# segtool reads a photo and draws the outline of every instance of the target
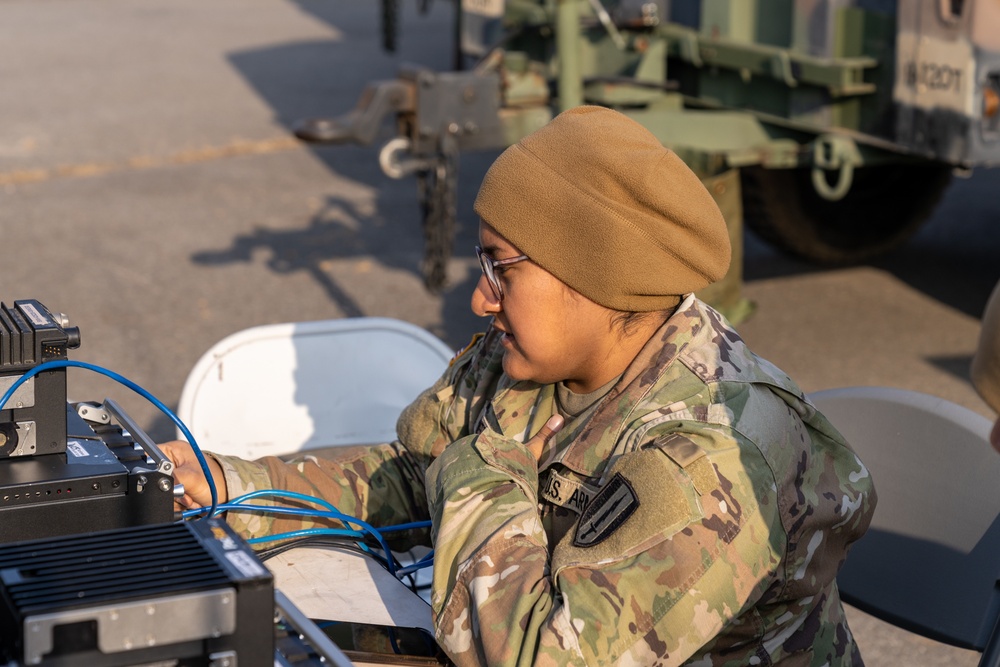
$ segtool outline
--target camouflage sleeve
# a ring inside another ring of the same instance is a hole
[[[458,665],[681,664],[703,647],[772,583],[784,549],[784,535],[773,504],[762,512],[755,495],[773,486],[762,467],[753,480],[736,443],[728,450],[680,464],[655,445],[621,457],[611,468],[607,482],[582,515],[576,530],[563,537],[552,558],[537,508],[537,465],[524,446],[490,431],[456,442],[427,470],[427,485],[436,545],[432,600],[438,641]]]
[[[437,640],[457,665],[531,665],[540,640],[539,634],[554,607],[554,594],[548,575],[547,539],[538,514],[536,498],[538,482],[536,461],[524,445],[488,430],[477,436],[467,436],[448,447],[427,470],[427,485],[434,532],[435,553],[432,598]]]
[[[501,364],[502,354],[491,348],[486,335],[477,334],[466,348],[455,357],[442,377],[404,410],[397,423],[397,436],[424,469],[451,443],[469,433],[471,416],[479,413],[492,395],[493,385]]]
[[[345,514],[361,519],[375,526],[386,526],[428,519],[423,484],[423,473],[403,446],[397,443],[372,446],[346,447],[323,450],[322,455],[306,454],[286,462],[278,457],[266,457],[253,462],[234,457],[214,455],[225,473],[230,499],[261,489],[280,489],[323,499]],[[341,523],[330,520],[280,516],[262,511],[229,511],[227,521],[244,537],[257,537],[319,526],[341,527]],[[254,504],[294,507],[317,507],[304,502],[293,500],[253,499]],[[397,535],[395,541],[405,544],[427,542],[426,531],[415,531]]]
[[[470,403],[481,404],[487,399],[479,379],[485,369],[495,369],[499,363],[489,355],[483,355],[481,333],[451,362],[442,377],[404,410],[397,424],[399,441],[385,445],[336,448],[298,457],[289,462],[273,457],[250,461],[234,457],[214,455],[225,473],[230,498],[263,489],[280,489],[317,497],[333,504],[342,512],[377,526],[393,525],[428,518],[423,483],[425,470],[435,456],[460,434],[466,431]],[[259,537],[322,525],[335,526],[340,524],[307,519],[277,518],[264,512],[229,512],[228,522],[245,537]],[[390,544],[401,546],[427,542],[426,530],[418,534],[400,532]],[[254,500],[254,504],[304,506],[299,502]]]

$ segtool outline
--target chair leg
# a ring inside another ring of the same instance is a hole
[[[984,649],[979,663],[979,667],[1000,667],[1000,615],[997,615],[993,629]]]

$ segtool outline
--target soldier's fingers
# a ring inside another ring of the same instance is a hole
[[[559,415],[552,415],[546,422],[537,434],[528,441],[527,445],[529,450],[537,460],[541,457],[545,445],[551,438],[556,433],[564,426],[564,419]]]
[[[559,415],[552,415],[546,422],[535,438],[540,438],[543,442],[547,442],[554,434],[561,430],[564,424],[564,418]]]

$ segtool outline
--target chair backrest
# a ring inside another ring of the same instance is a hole
[[[884,387],[854,387],[816,392],[809,397],[848,440],[872,475],[879,501],[869,531],[852,549],[837,579],[844,601],[906,630],[957,646],[995,654],[990,639],[1000,613],[1000,596],[996,585],[1000,570],[1000,458],[988,442],[991,421],[952,402],[923,393]]]
[[[415,325],[388,318],[364,317],[252,327],[228,336],[206,352],[190,372],[183,387],[178,414],[203,450],[252,458],[268,455],[284,455],[306,449],[343,445],[388,442],[395,439],[395,423],[402,409],[440,377],[453,353],[441,340]]]

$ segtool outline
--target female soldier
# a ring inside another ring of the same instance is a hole
[[[437,639],[458,665],[679,665],[861,665],[834,579],[850,545],[866,530],[876,501],[868,471],[787,375],[752,353],[719,314],[690,294],[725,275],[731,256],[723,215],[695,175],[642,126],[619,113],[594,106],[569,110],[503,153],[487,173],[474,206],[481,219],[479,255],[483,273],[471,300],[475,313],[492,318],[490,328],[453,361],[443,377],[402,413],[395,444],[339,450],[332,460],[309,456],[290,464],[271,458],[253,462],[218,456],[211,462],[224,499],[258,488],[281,488],[322,496],[347,512],[380,525],[430,517],[435,555],[432,600]],[[206,486],[188,448],[168,446],[192,504],[207,504]],[[249,535],[290,529],[288,521],[233,515],[230,520]]]

